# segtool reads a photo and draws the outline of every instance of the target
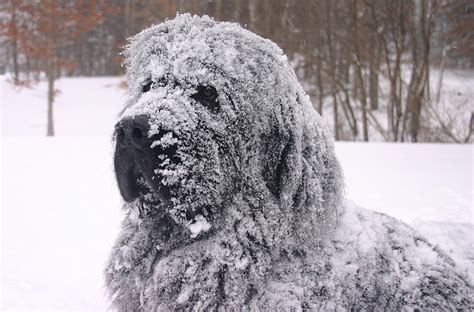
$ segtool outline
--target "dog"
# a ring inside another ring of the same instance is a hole
[[[451,259],[406,225],[388,216],[364,210],[345,200],[343,194],[343,174],[335,155],[332,138],[301,86],[284,53],[273,43],[233,23],[217,22],[211,18],[184,14],[147,29],[132,38],[125,52],[129,97],[114,131],[114,166],[120,192],[124,200],[125,219],[105,270],[105,279],[113,307],[120,311],[199,310],[445,310],[472,308],[473,287],[465,276],[459,273]]]

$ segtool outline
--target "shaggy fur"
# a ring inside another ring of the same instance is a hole
[[[453,262],[407,226],[387,216],[369,212],[342,201],[343,179],[330,136],[300,85],[284,54],[275,44],[231,23],[217,23],[212,18],[192,16],[186,14],[148,29],[135,36],[126,51],[129,97],[121,120],[135,120],[136,116],[145,116],[149,125],[144,136],[148,150],[139,157],[117,145],[116,171],[136,170],[133,179],[140,179],[140,193],[127,192],[130,181],[119,178],[122,194],[131,194],[124,205],[126,216],[105,272],[113,306],[120,311],[199,310],[235,309],[239,310],[366,309],[400,310],[413,308],[430,309],[471,308],[473,290],[467,279],[456,271]],[[202,89],[211,87],[218,91],[211,104],[199,98]],[[124,126],[120,123],[116,135],[120,140]]]

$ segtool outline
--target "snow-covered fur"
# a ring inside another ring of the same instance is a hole
[[[407,226],[389,217],[369,212],[342,201],[343,181],[341,170],[336,158],[331,137],[300,85],[286,57],[276,45],[232,23],[219,23],[210,18],[185,14],[143,31],[134,37],[126,51],[129,97],[121,119],[145,114],[149,119],[148,138],[153,139],[150,147],[166,149],[172,146],[179,161],[171,161],[168,154],[158,156],[153,172],[143,172],[146,193],[124,204],[126,214],[120,235],[113,249],[105,272],[107,285],[114,307],[121,311],[194,310],[260,310],[345,309],[466,308],[473,304],[469,298],[473,292],[465,277],[456,272],[452,261]],[[195,94],[209,85],[218,90],[214,105],[196,100]],[[170,189],[170,200],[166,204],[151,189],[156,180]]]

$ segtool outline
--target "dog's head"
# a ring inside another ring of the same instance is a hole
[[[199,238],[203,233],[228,226],[228,216],[238,220],[248,214],[259,220],[263,235],[268,231],[268,240],[283,241],[290,237],[304,240],[317,238],[323,232],[333,227],[339,211],[342,188],[342,179],[330,137],[301,87],[286,57],[276,45],[232,23],[217,23],[213,19],[185,14],[141,32],[133,38],[125,53],[129,88],[127,104],[115,129],[115,169],[119,187],[124,200],[140,210],[140,218],[161,218],[165,215],[189,230],[190,236]],[[236,207],[249,207],[244,211],[230,211]]]

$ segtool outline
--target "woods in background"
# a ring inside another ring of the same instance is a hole
[[[175,16],[177,11],[202,15],[207,14],[221,21],[236,21],[258,34],[275,41],[289,57],[301,82],[313,101],[316,110],[329,121],[336,140],[435,141],[464,143],[471,141],[474,119],[469,103],[461,109],[465,122],[455,128],[452,120],[441,109],[441,79],[445,68],[474,68],[474,3],[469,0],[447,1],[405,0],[351,0],[321,1],[301,0],[213,0],[209,1],[187,0],[89,0],[46,0],[42,1],[6,0],[0,7],[1,56],[0,65],[13,74],[15,83],[34,80],[41,71],[51,84],[51,111],[54,94],[54,79],[60,76],[98,76],[123,74],[120,52],[128,37],[151,25]],[[439,77],[439,84],[429,82],[433,67]]]

